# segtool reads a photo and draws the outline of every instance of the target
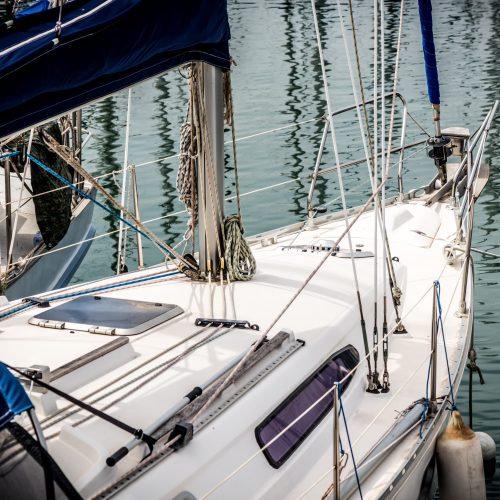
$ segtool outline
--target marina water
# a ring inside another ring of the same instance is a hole
[[[242,196],[243,217],[247,236],[306,218],[306,197],[323,126],[322,118],[326,108],[309,1],[248,0],[244,2],[229,0],[229,13],[232,32],[231,53],[237,64],[232,73],[237,137],[238,171]],[[443,126],[468,126],[474,131],[495,99],[500,97],[500,1],[442,0],[434,3],[434,24],[441,91]],[[137,166],[141,219],[154,231],[171,244],[182,243],[187,218],[176,192],[177,153],[179,144],[179,128],[186,115],[187,84],[183,68],[138,86],[133,91],[129,162]],[[487,432],[500,444],[500,400],[497,395],[500,382],[500,258],[476,253],[474,257],[476,289],[475,304],[475,346],[486,385],[479,385],[477,373],[473,379],[474,429]],[[120,197],[121,172],[124,154],[127,94],[123,92],[84,110],[84,124],[93,135],[84,154],[84,164],[115,196]],[[398,90],[407,98],[410,113],[426,131],[433,133],[432,112],[428,103],[416,1],[407,3],[405,11]],[[473,248],[500,255],[500,151],[497,115],[486,151],[492,175],[477,205]],[[332,100],[335,110],[354,103],[335,2],[317,1],[325,47]],[[114,274],[116,267],[118,221],[96,208],[93,218],[100,238],[95,241],[74,278],[74,283]],[[373,97],[373,22],[371,2],[353,2],[366,99]],[[385,24],[385,65],[386,93],[392,89],[398,26],[399,2],[386,1]],[[349,119],[335,123],[342,162],[363,156],[359,131],[353,114]],[[348,205],[358,205],[370,193],[366,165],[344,171]],[[417,187],[434,176],[434,166],[420,147],[419,153],[407,160],[405,171],[406,187]],[[315,205],[324,205],[333,210],[339,206],[337,181],[334,174],[319,180]],[[226,196],[235,196],[234,166],[229,143],[226,158]],[[468,422],[468,372],[466,368],[456,405]],[[126,261],[129,271],[137,267],[135,238],[130,232],[127,236]],[[161,262],[161,255],[147,242],[143,242],[147,266]],[[499,472],[487,485],[488,498],[500,498],[500,477]],[[409,121],[409,140],[425,138],[420,128]],[[235,200],[228,200],[226,213],[236,212]],[[344,19],[349,26],[347,5],[344,1]],[[324,165],[334,165],[332,152]]]

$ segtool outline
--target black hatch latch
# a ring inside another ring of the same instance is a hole
[[[50,307],[50,303],[47,299],[32,297],[27,297],[22,299],[23,304],[24,303],[30,303],[37,306],[37,307],[44,308]]]
[[[259,332],[259,326],[255,324],[250,324],[250,322],[245,320],[229,320],[225,319],[203,318],[197,318],[195,321],[195,326],[210,327],[223,327],[228,328],[251,329]]]

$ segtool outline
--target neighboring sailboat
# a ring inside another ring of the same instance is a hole
[[[2,298],[12,300],[66,286],[89,248],[96,229],[92,224],[93,204],[87,199],[74,193],[61,182],[30,161],[27,155],[32,153],[44,159],[46,163],[71,183],[79,184],[81,180],[71,167],[51,151],[45,143],[47,135],[54,137],[57,142],[68,147],[74,156],[81,157],[82,142],[81,113],[75,112],[45,126],[33,128],[24,133],[0,141],[0,166],[3,179],[0,183],[0,202],[1,210],[0,233],[0,254],[1,258],[0,285]],[[40,2],[22,10],[23,4],[16,2],[13,18],[19,19],[23,30],[37,25],[41,18],[33,13],[49,8],[50,2]],[[8,33],[17,31],[12,20],[6,24]],[[83,190],[91,193],[91,187],[82,185]],[[6,90],[5,97],[13,93]]]
[[[37,154],[70,182],[78,184],[82,181],[68,165],[48,150],[44,142],[45,134],[54,134],[62,144],[64,138],[60,132],[63,123],[56,122],[50,127],[38,128],[17,137],[3,145],[0,154],[3,178],[0,188],[2,221],[0,225],[1,237],[0,251],[1,259],[0,285],[3,294],[9,301],[62,287],[67,285],[90,246],[95,230],[92,222],[93,204],[82,196],[76,195],[62,183],[26,158],[28,153]],[[91,187],[83,186],[84,190],[90,193]],[[70,119],[63,122],[70,123]]]
[[[48,145],[116,208],[98,205],[154,243],[169,260],[167,264],[77,286],[9,305],[1,310],[0,408],[6,416],[0,419],[0,485],[7,496],[30,496],[36,491],[82,498],[135,497],[188,499],[203,498],[418,498],[432,483],[434,446],[458,389],[471,343],[473,324],[473,279],[470,252],[474,206],[488,178],[488,169],[480,162],[497,102],[474,134],[463,128],[439,129],[427,144],[439,173],[425,186],[407,191],[403,181],[407,105],[396,91],[398,61],[393,92],[360,101],[353,76],[355,105],[336,112],[331,106],[318,26],[315,18],[327,107],[325,126],[308,199],[308,219],[244,240],[240,215],[224,217],[224,117],[233,129],[228,23],[225,1],[155,2],[151,0],[85,0],[63,18],[59,56],[74,60],[74,50],[85,56],[84,78],[69,71],[61,101],[48,101],[59,83],[50,77],[25,103],[13,98],[16,119],[8,121],[9,103],[0,106],[0,135],[8,135],[187,62],[190,89],[189,110],[182,131],[178,186],[191,218],[188,236],[196,240],[197,254],[180,254],[149,231],[137,218],[104,190],[67,151],[48,140]],[[373,192],[363,206],[347,208],[333,122],[343,113],[356,110]],[[322,153],[331,137],[343,206],[339,213],[319,215],[313,196],[317,178],[329,169],[320,170]],[[392,145],[397,102],[403,118],[399,149]],[[382,135],[370,134],[367,107],[382,121]],[[398,194],[386,197],[385,188],[389,174],[398,178]],[[38,62],[28,50],[20,72],[36,71]],[[26,42],[26,48],[39,39],[51,44],[49,26]],[[110,39],[123,40],[103,55],[102,48]],[[58,52],[39,46],[42,61]],[[28,411],[32,426],[12,417]],[[28,107],[47,101],[46,106],[37,106],[33,123]],[[43,161],[31,155],[32,161],[50,173]],[[29,401],[15,376],[31,391]],[[17,69],[5,77],[15,83]]]

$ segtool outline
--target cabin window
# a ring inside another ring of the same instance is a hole
[[[283,402],[256,428],[255,432],[258,444],[263,447],[299,416],[316,401],[333,387],[334,383],[343,379],[347,373],[353,369],[359,361],[359,352],[350,345],[335,354],[304,382]],[[333,407],[333,391],[323,399],[313,408],[267,448],[264,450],[264,454],[271,465],[276,468],[281,467]],[[342,385],[342,391],[344,392],[351,380],[352,374]]]

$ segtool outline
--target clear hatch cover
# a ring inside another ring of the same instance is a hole
[[[60,329],[67,329],[112,335],[134,335],[140,333],[169,320],[181,314],[184,310],[177,305],[98,296],[94,295],[87,295],[78,297],[60,305],[44,311],[31,318],[28,323],[38,326]]]

